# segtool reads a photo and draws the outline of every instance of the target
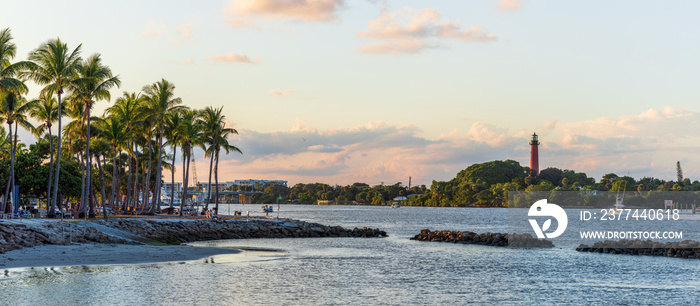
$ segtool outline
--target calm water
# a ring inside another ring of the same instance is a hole
[[[504,209],[469,209],[449,208],[330,206],[304,206],[288,205],[283,207],[279,216],[347,227],[366,226],[384,229],[390,237],[381,239],[329,238],[307,239],[259,239],[204,242],[199,245],[244,248],[244,252],[237,255],[220,256],[196,262],[170,264],[90,267],[67,267],[28,272],[0,281],[0,304],[216,304],[227,305],[260,304],[272,305],[323,304],[359,305],[376,304],[405,305],[410,304],[533,303],[660,304],[696,304],[700,297],[700,261],[669,258],[580,253],[571,249],[525,250],[469,245],[419,242],[407,240],[424,228],[458,230],[503,232],[508,230],[508,212]],[[259,205],[246,205],[243,209],[260,216]],[[698,221],[688,221],[681,225],[698,227]]]

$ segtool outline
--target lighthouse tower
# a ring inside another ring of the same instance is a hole
[[[539,172],[538,150],[539,143],[538,139],[538,135],[535,133],[533,133],[531,140],[529,143],[531,145],[530,164],[531,171],[531,175],[536,176],[538,176]]]

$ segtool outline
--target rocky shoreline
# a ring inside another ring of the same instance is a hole
[[[700,259],[700,242],[691,240],[687,240],[679,242],[668,242],[664,243],[648,240],[644,241],[640,240],[629,240],[611,241],[607,240],[602,242],[596,242],[591,246],[582,244],[575,250],[583,252],[635,255],[658,256],[693,259]]]
[[[225,239],[269,238],[349,237],[385,237],[386,233],[378,229],[364,228],[345,229],[339,226],[329,226],[301,221],[282,220],[278,221],[257,220],[245,221],[176,220],[158,220],[122,218],[115,218],[108,220],[63,222],[48,220],[25,220],[25,222],[0,222],[0,254],[12,250],[43,245],[68,245],[76,243],[87,243],[136,244],[151,243],[174,244],[197,241]]]
[[[480,234],[467,231],[463,232],[459,231],[431,231],[428,229],[424,229],[418,234],[410,239],[414,240],[440,242],[446,242],[468,244],[473,244],[503,247],[526,248],[549,248],[554,247],[553,242],[546,240],[541,240],[533,237],[529,234],[515,234],[493,233],[484,233]]]

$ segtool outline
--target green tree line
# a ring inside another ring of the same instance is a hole
[[[461,171],[450,181],[432,181],[430,188],[415,186],[409,188],[401,184],[369,186],[363,182],[345,186],[333,186],[321,183],[305,184],[300,183],[290,188],[279,185],[269,185],[264,188],[262,193],[255,197],[255,203],[275,203],[280,196],[286,203],[314,204],[320,201],[341,204],[381,205],[391,203],[395,197],[407,196],[402,205],[447,207],[452,206],[507,207],[509,192],[517,191],[538,192],[546,192],[548,197],[552,196],[553,201],[562,200],[563,191],[578,191],[583,197],[572,201],[573,205],[600,206],[610,206],[612,202],[609,198],[622,191],[627,192],[631,196],[664,191],[700,191],[700,182],[681,177],[676,181],[666,181],[656,178],[646,177],[636,180],[629,176],[619,176],[613,173],[604,174],[599,182],[583,173],[572,170],[550,167],[540,171],[538,176],[533,177],[529,168],[521,166],[518,162],[511,160],[501,161],[497,160],[472,165]],[[596,198],[592,195],[605,195]]]

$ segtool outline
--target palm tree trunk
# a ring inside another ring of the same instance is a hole
[[[107,218],[107,213],[105,199],[106,199],[105,194],[104,172],[103,169],[101,161],[100,163],[100,158],[101,157],[97,156],[97,164],[99,171],[100,175],[101,191],[101,204],[103,211],[103,215],[106,220]],[[103,154],[103,158],[105,166],[106,166],[106,158]]]
[[[87,200],[89,203],[88,218],[95,218],[95,214],[94,207],[95,203],[89,195],[93,193],[92,182],[92,156],[90,153],[90,142],[91,144],[90,135],[91,130],[90,125],[90,109],[88,106],[87,113],[87,129],[86,146],[87,162],[86,160],[87,165],[86,169],[88,170],[87,177],[86,188],[88,191],[88,196]]]
[[[48,131],[49,135],[50,157],[50,161],[48,169],[49,171],[49,177],[47,185],[47,196],[46,194],[47,206],[46,204],[47,210],[50,206],[50,202],[52,182],[53,171],[53,141],[52,136],[51,129],[49,126]]]
[[[85,205],[86,201],[85,194],[85,185],[86,167],[85,162],[86,164],[86,158],[83,156],[79,154],[79,157],[82,170],[81,194],[80,201],[80,209],[79,213],[83,214],[86,213]]]
[[[206,199],[205,210],[208,209],[209,201],[210,203],[211,193],[211,183],[212,173],[212,169],[214,158],[213,152],[210,161],[210,165],[208,181],[207,194]]]
[[[148,170],[143,172],[147,172],[147,175],[145,183],[145,189],[143,193],[142,199],[144,203],[142,205],[142,209],[146,207],[147,203],[150,199],[150,194],[149,196],[150,188],[151,173],[152,149],[151,134],[149,130],[149,136],[148,140],[149,144],[148,158],[149,156],[148,163]]]
[[[163,124],[161,121],[159,128],[159,145],[157,159],[158,157],[158,163],[156,177],[156,183],[154,192],[153,196],[153,200],[149,212],[154,212],[156,205],[159,205],[160,199],[161,180],[162,170],[162,158],[161,153],[162,155],[163,139]]]
[[[139,155],[135,154],[134,161],[134,181],[133,186],[130,187],[134,190],[132,190],[131,197],[130,201],[133,207],[136,207],[136,204],[138,199],[139,187],[139,163],[138,156]],[[137,149],[137,146],[134,147]]]
[[[174,186],[175,168],[175,164],[176,156],[177,146],[173,146],[173,158],[171,176],[171,191],[170,198],[171,196],[170,205],[170,213],[171,215],[174,207],[174,197],[175,193]]]
[[[129,167],[127,187],[125,203],[124,204],[123,210],[126,210],[126,206],[127,208],[131,202],[133,189],[132,183],[133,169],[133,159],[131,155],[128,155],[128,167]],[[135,146],[133,140],[130,144],[130,148],[134,150],[135,153]],[[121,198],[121,195],[118,196]]]
[[[51,203],[51,208],[47,215],[50,219],[51,218],[55,217],[54,207],[58,196],[59,182],[60,170],[61,148],[61,135],[62,123],[61,116],[62,118],[61,109],[61,95],[64,89],[59,88],[57,93],[58,97],[58,138],[57,147],[56,166],[54,182],[54,186],[52,198]]]
[[[116,146],[113,146],[114,154],[113,163],[112,184],[112,188],[110,198],[110,208],[115,209],[116,206],[114,204],[116,188],[117,168],[117,153]]]
[[[190,153],[185,154],[187,157],[187,164],[183,172],[184,176],[183,185],[183,191],[181,201],[181,205],[180,214],[182,217],[183,213],[183,212],[182,208],[186,200],[189,174]],[[183,156],[183,163],[184,161],[184,154]]]
[[[216,152],[216,165],[214,169],[215,181],[215,188],[216,192],[215,197],[215,211],[218,216],[219,212],[219,194],[218,175],[218,167],[219,159],[218,152]]]
[[[7,209],[7,199],[10,192],[10,189],[12,185],[14,157],[14,152],[12,140],[12,123],[8,121],[10,140],[10,144],[11,164],[11,168],[9,173],[8,178],[6,189],[6,191],[3,197],[2,210],[0,210],[4,213],[5,213]]]
[[[13,192],[15,191],[16,187],[16,180],[14,168],[18,138],[18,123],[19,122],[15,121],[15,130],[14,143],[12,151],[11,162],[12,184],[12,188]],[[18,204],[13,201],[13,207],[11,211],[14,215],[14,206],[19,207]],[[19,200],[19,195],[17,194],[18,195],[13,194],[13,198],[16,198],[18,202]]]

